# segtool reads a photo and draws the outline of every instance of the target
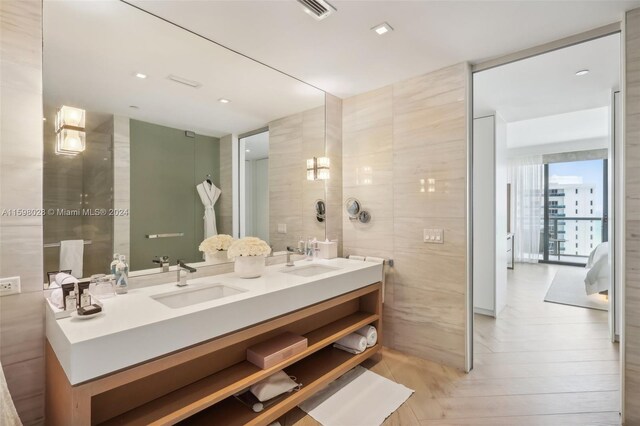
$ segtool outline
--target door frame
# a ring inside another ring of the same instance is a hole
[[[551,42],[489,60],[469,65],[468,80],[466,95],[467,129],[467,225],[467,290],[466,311],[465,372],[472,371],[474,364],[473,340],[474,342],[473,282],[473,155],[473,77],[475,73],[547,53],[600,38],[620,33],[620,64],[621,82],[619,91],[621,95],[621,107],[618,115],[621,121],[621,134],[617,141],[613,140],[610,144],[611,149],[609,169],[613,177],[608,183],[615,189],[609,193],[609,218],[609,222],[614,224],[609,233],[610,244],[613,261],[611,279],[623,280],[625,267],[623,253],[616,255],[620,248],[624,249],[624,234],[625,230],[624,213],[625,200],[623,196],[624,192],[624,126],[625,106],[624,97],[626,70],[624,19],[614,23]],[[620,405],[621,421],[625,419],[625,402],[624,376],[625,366],[624,333],[620,333]],[[617,309],[620,313],[620,331],[624,330],[625,325],[624,304],[625,299],[624,282],[620,281],[619,302]]]

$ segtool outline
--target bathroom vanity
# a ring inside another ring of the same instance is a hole
[[[379,350],[380,343],[357,356],[331,347],[335,341],[365,325],[372,324],[378,329],[379,341],[382,335],[382,303],[381,264],[340,259],[313,262],[299,261],[291,268],[282,264],[270,266],[262,277],[248,280],[239,278],[233,273],[194,279],[183,289],[173,283],[131,290],[128,294],[104,300],[104,314],[94,319],[65,318],[56,320],[52,312],[47,312],[46,325],[47,422],[54,425],[135,424],[244,424],[267,425]],[[257,414],[233,398],[234,394],[282,369],[302,383],[302,388]],[[308,339],[308,349],[264,370],[246,361],[246,348],[287,331],[302,335]]]

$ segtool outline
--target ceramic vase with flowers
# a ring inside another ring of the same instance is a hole
[[[265,267],[265,257],[271,253],[271,247],[264,241],[255,237],[246,237],[239,240],[234,241],[230,246],[227,253],[229,259],[234,259],[234,271],[242,278],[255,278],[259,277],[264,273]]]
[[[231,236],[224,234],[219,234],[206,239],[199,245],[199,250],[204,253],[204,258],[207,263],[223,263],[228,261],[227,251],[234,240]]]

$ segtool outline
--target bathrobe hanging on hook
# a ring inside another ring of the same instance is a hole
[[[217,234],[214,206],[218,199],[222,191],[212,183],[211,183],[206,180],[196,186],[199,195],[204,206],[204,239],[208,238]]]

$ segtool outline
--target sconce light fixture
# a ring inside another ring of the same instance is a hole
[[[307,160],[307,180],[313,181],[314,180],[328,180],[330,177],[330,159],[327,157],[314,157]]]
[[[81,109],[67,106],[63,106],[57,111],[55,120],[56,142],[55,153],[59,155],[65,155],[74,156],[84,151],[86,146],[85,119],[85,111]]]

